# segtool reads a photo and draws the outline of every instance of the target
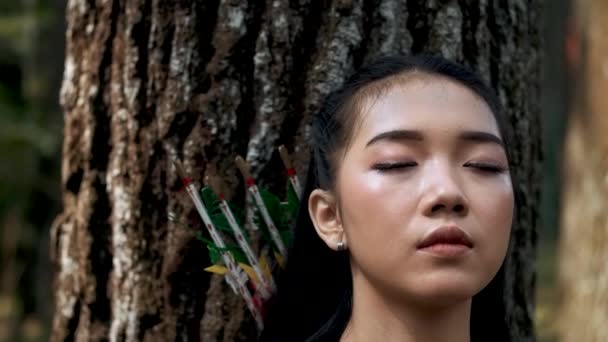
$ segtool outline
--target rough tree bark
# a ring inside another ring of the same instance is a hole
[[[506,300],[515,341],[533,341],[533,295],[539,168],[539,7],[527,1],[326,0],[252,1],[71,0],[67,10],[67,48],[61,100],[65,113],[65,135],[62,170],[64,209],[53,228],[53,250],[57,266],[55,290],[56,303],[53,340],[170,341],[216,341],[251,340],[255,329],[241,301],[232,295],[224,282],[201,270],[208,263],[205,248],[193,238],[193,232],[167,220],[169,211],[184,219],[194,210],[181,188],[171,159],[182,158],[189,173],[197,178],[212,167],[225,176],[232,196],[241,199],[244,191],[232,161],[236,153],[245,156],[262,182],[269,186],[285,184],[275,147],[283,143],[296,152],[296,167],[302,175],[306,164],[307,124],[323,97],[356,67],[378,53],[437,52],[478,69],[498,91],[517,133],[514,160],[524,197],[509,256]]]
[[[608,234],[608,180],[606,172],[608,168],[608,115],[608,99],[604,93],[608,83],[608,24],[605,19],[608,14],[608,2],[592,0],[579,0],[574,2],[577,14],[575,21],[577,25],[570,37],[570,61],[572,65],[574,97],[570,115],[565,143],[564,184],[562,199],[562,227],[560,239],[560,261],[559,284],[561,303],[558,325],[562,341],[608,341],[608,335]]]

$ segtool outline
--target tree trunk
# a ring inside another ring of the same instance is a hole
[[[203,271],[209,263],[205,246],[193,238],[193,231],[167,220],[168,212],[183,220],[195,210],[180,185],[172,159],[183,159],[187,172],[197,180],[211,168],[224,175],[229,188],[228,197],[242,200],[244,189],[233,163],[234,155],[245,155],[260,182],[270,187],[284,186],[284,180],[276,147],[282,143],[295,152],[296,168],[302,175],[307,161],[307,127],[322,98],[355,68],[378,53],[437,52],[478,69],[498,91],[516,131],[514,163],[521,181],[516,184],[525,194],[507,264],[508,273],[505,298],[514,341],[532,341],[535,229],[538,214],[540,139],[538,102],[539,84],[539,8],[524,1],[407,1],[403,0],[183,1],[139,0],[71,1],[67,10],[67,49],[61,99],[65,112],[65,133],[62,170],[64,209],[53,228],[53,247],[56,264],[56,303],[53,340],[170,341],[252,341],[256,329],[241,300],[233,295],[223,280]]]
[[[560,240],[560,275],[559,282],[561,302],[560,320],[557,324],[563,341],[608,341],[608,250],[608,179],[606,175],[608,168],[608,118],[606,114],[608,103],[605,91],[608,86],[608,24],[605,19],[608,14],[608,4],[604,1],[580,0],[575,2],[577,15],[575,20],[578,25],[570,40],[575,94],[573,106],[569,120],[565,146],[564,182],[562,220],[563,224]]]

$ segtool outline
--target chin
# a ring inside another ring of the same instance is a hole
[[[450,306],[470,300],[477,292],[465,287],[448,286],[440,287],[433,288],[420,293],[419,297],[422,301],[433,307]]]
[[[408,293],[408,297],[412,297],[417,302],[421,305],[433,307],[443,307],[458,304],[469,300],[480,291],[484,286],[482,282],[476,281],[470,277],[449,277],[436,277],[422,281],[412,287],[402,288],[403,293]]]

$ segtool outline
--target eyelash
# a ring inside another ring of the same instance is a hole
[[[398,170],[416,166],[419,165],[415,162],[388,162],[386,163],[381,163],[375,164],[373,168],[376,170],[385,172],[396,171]]]
[[[495,164],[487,163],[473,162],[469,162],[471,163],[467,163],[463,166],[468,167],[472,167],[479,170],[480,171],[490,173],[501,173],[506,171],[506,168],[503,167]]]
[[[413,162],[395,162],[379,163],[374,165],[373,168],[376,170],[384,172],[388,172],[400,170],[407,168],[413,167],[418,165],[417,163],[412,161]],[[501,173],[506,171],[507,169],[501,166],[489,163],[470,162],[465,164],[464,163],[464,167],[471,167],[476,169],[482,172],[491,173]]]

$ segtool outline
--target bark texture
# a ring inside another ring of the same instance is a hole
[[[573,40],[579,48],[571,62],[576,63],[573,70],[576,78],[574,83],[575,97],[569,120],[565,146],[565,154],[562,220],[563,224],[560,239],[560,276],[559,280],[561,304],[559,327],[562,341],[608,341],[608,261],[608,192],[608,139],[606,135],[608,128],[608,99],[604,93],[608,83],[608,24],[605,19],[608,14],[608,4],[604,1],[581,0],[576,2],[578,34]]]
[[[256,330],[242,302],[233,295],[224,281],[202,271],[208,263],[205,247],[194,239],[192,230],[167,220],[169,211],[185,221],[194,211],[170,161],[176,157],[183,160],[187,171],[198,180],[210,168],[226,176],[229,197],[242,198],[245,191],[232,161],[236,153],[247,157],[256,176],[269,187],[282,187],[285,180],[276,148],[281,143],[296,152],[296,167],[302,175],[307,161],[307,127],[322,98],[355,68],[379,53],[437,52],[478,69],[498,91],[516,131],[514,164],[525,199],[515,226],[508,262],[507,292],[508,320],[513,323],[512,340],[533,341],[533,297],[540,146],[538,99],[539,75],[539,7],[529,1],[469,0],[450,1],[402,0],[276,0],[257,1],[69,0],[67,12],[67,47],[61,101],[66,116],[62,171],[64,210],[53,227],[52,250],[57,267],[55,289],[56,302],[53,341],[239,341],[252,340]]]

